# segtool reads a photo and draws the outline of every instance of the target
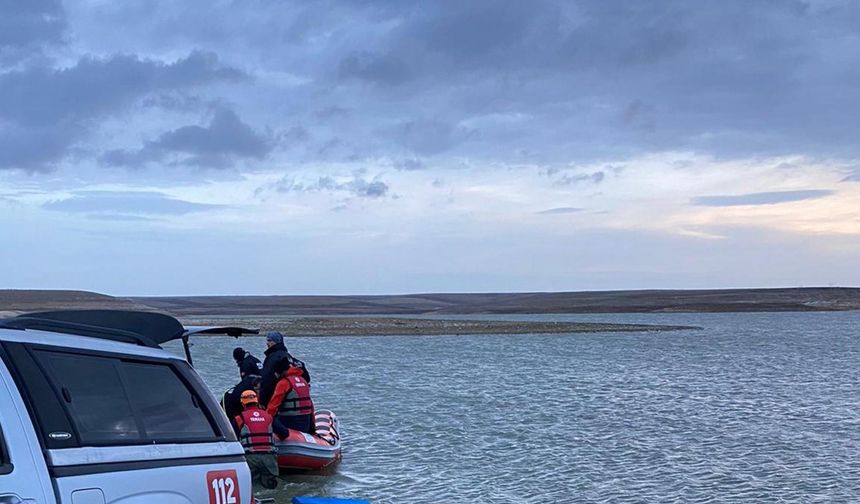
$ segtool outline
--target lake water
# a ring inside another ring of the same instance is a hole
[[[345,457],[334,476],[285,477],[276,499],[285,504],[296,494],[370,499],[374,503],[757,502],[858,502],[860,491],[860,312],[844,313],[542,315],[469,318],[621,322],[698,325],[705,330],[656,333],[612,333],[560,335],[290,338],[285,343],[311,369],[316,407],[335,410],[340,420]],[[230,354],[237,340],[217,337],[195,339],[195,364],[214,392],[220,393],[238,379]],[[264,344],[262,337],[240,339],[239,343],[260,357]]]

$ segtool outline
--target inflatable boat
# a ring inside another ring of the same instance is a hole
[[[289,435],[285,438],[275,437],[275,445],[279,468],[284,472],[309,471],[317,471],[333,467],[341,458],[341,446],[336,416],[333,412],[326,410],[318,410],[315,415],[315,435],[289,429]]]

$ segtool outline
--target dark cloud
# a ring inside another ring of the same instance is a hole
[[[560,177],[556,182],[557,185],[573,185],[582,182],[589,182],[595,184],[600,184],[605,178],[607,174],[603,171],[597,171],[589,174],[579,174],[575,175],[565,174]]]
[[[6,123],[0,122],[0,170],[11,168],[16,168],[31,171],[38,171],[46,168],[54,161],[65,156],[71,143],[81,136],[80,130],[69,124],[59,124],[52,126],[35,126],[23,127]]]
[[[822,198],[833,194],[835,192],[829,190],[802,190],[798,191],[787,191],[754,193],[737,195],[702,196],[691,199],[691,204],[699,206],[712,206],[719,207],[734,206],[757,205],[767,205]]]
[[[584,209],[575,207],[556,207],[558,208],[553,208],[545,210],[538,212],[538,214],[547,215],[551,215],[568,214],[581,212]]]
[[[476,0],[468,2],[443,2],[435,9],[418,13],[401,32],[402,37],[416,37],[430,53],[437,54],[467,71],[476,67],[510,67],[514,56],[522,55],[524,47],[535,44],[557,32],[560,9],[551,2],[539,0],[528,2],[510,2],[487,0]]]
[[[299,125],[291,127],[280,136],[281,139],[288,143],[302,143],[310,140],[311,134],[309,130],[303,126]]]
[[[397,131],[397,135],[403,145],[413,152],[420,155],[432,155],[441,153],[449,150],[468,139],[474,133],[468,129],[438,120],[414,120],[403,123]]]
[[[312,182],[308,183],[298,181],[291,177],[285,177],[271,186],[276,192],[284,194],[288,193],[327,192],[331,193],[344,192],[357,197],[373,199],[385,197],[389,191],[388,184],[377,178],[369,180],[359,174],[354,174],[350,180],[342,181],[329,176],[323,176]]]
[[[0,65],[5,60],[14,62],[31,56],[38,55],[43,48],[59,44],[62,40],[63,34],[66,27],[66,16],[60,0],[0,0]]]
[[[114,150],[106,152],[101,158],[104,163],[115,166],[140,166],[178,155],[180,163],[209,168],[221,168],[231,166],[236,159],[262,159],[273,149],[273,139],[256,132],[246,124],[231,109],[217,108],[209,126],[185,126],[165,133],[136,151]]]
[[[339,64],[338,74],[341,79],[350,79],[354,78],[368,81],[379,84],[390,85],[401,84],[409,79],[411,73],[404,61],[393,55],[389,54],[381,55],[364,52],[353,52],[345,57]]]
[[[210,82],[238,79],[243,75],[238,70],[222,65],[213,53],[195,52],[170,64],[129,55],[118,55],[103,59],[84,57],[71,67],[59,69],[41,66],[0,73],[0,128],[7,143],[14,144],[10,149],[0,149],[0,168],[17,168],[31,170],[49,169],[53,162],[63,157],[74,143],[81,139],[99,117],[122,112],[137,100],[155,91],[180,90]]]
[[[144,98],[141,102],[143,107],[169,111],[190,112],[195,112],[207,107],[217,106],[217,103],[213,103],[206,100],[200,96],[183,91],[174,91],[169,93],[162,93]]]
[[[362,179],[358,179],[352,183],[352,191],[358,196],[370,198],[380,198],[386,196],[389,190],[389,186],[385,183],[379,180],[369,181]]]
[[[411,158],[409,159],[405,159],[399,160],[394,163],[395,168],[399,170],[408,171],[413,171],[422,170],[426,168],[426,164],[422,160],[415,158]]]
[[[637,127],[647,130],[652,130],[655,128],[654,119],[654,107],[645,103],[639,99],[634,99],[624,110],[622,116],[622,121],[626,126]]]
[[[0,74],[0,117],[24,125],[46,125],[62,121],[84,120],[117,111],[151,92],[185,88],[219,80],[234,80],[242,77],[242,73],[235,69],[222,65],[215,54],[206,52],[193,52],[189,56],[170,63],[138,57],[134,55],[117,55],[106,58],[83,57],[72,67],[59,69],[44,67],[36,67]]]
[[[478,0],[471,2],[439,2],[429,6],[406,1],[400,10],[380,8],[357,12],[367,23],[356,23],[348,50],[334,38],[327,49],[338,56],[340,70],[349,61],[349,76],[375,83],[407,86],[404,92],[383,88],[364,90],[358,107],[365,117],[387,117],[392,111],[382,102],[394,96],[402,114],[420,115],[434,109],[435,122],[405,142],[412,151],[437,156],[458,145],[457,153],[509,159],[514,149],[540,153],[540,160],[591,159],[655,150],[690,149],[723,156],[795,153],[854,155],[860,152],[850,133],[860,127],[860,117],[850,112],[860,105],[860,73],[849,63],[860,58],[860,43],[854,27],[860,20],[860,4],[841,3],[725,1],[718,4],[680,0],[655,3],[607,0],[508,2]],[[447,141],[446,125],[460,124],[474,115],[501,112],[522,112],[535,118],[529,126],[520,125],[514,133],[495,128],[479,127],[480,136],[464,146]],[[377,26],[394,18],[391,31],[361,40],[358,26]],[[333,8],[346,8],[336,1]]]
[[[133,56],[83,60],[66,70],[29,68],[0,75],[0,115],[22,129],[25,122],[42,126],[60,121],[93,122],[145,94],[155,106],[194,110],[193,100],[178,99],[171,90],[198,74],[202,83],[239,76],[212,55],[241,63],[260,86],[211,90],[234,107],[243,118],[270,114],[266,122],[300,124],[308,136],[293,143],[302,161],[418,157],[430,164],[443,157],[550,165],[628,157],[653,151],[684,150],[724,157],[800,154],[840,157],[860,156],[855,133],[860,127],[860,71],[855,63],[860,57],[860,4],[851,2],[725,0],[720,2],[592,0],[535,0],[523,3],[489,0],[421,2],[380,0],[301,2],[209,2],[190,0],[181,4],[156,0],[159,16],[144,17],[154,8],[147,3],[111,2],[96,9],[70,2],[66,6],[77,25],[69,29],[81,46],[150,54],[172,54],[179,48],[196,47],[211,51],[170,65]]]
[[[48,210],[59,211],[75,214],[84,214],[91,218],[118,220],[141,220],[139,217],[180,215],[222,208],[221,205],[195,203],[173,198],[159,192],[109,191],[81,191],[75,193],[69,198],[47,202],[42,207]]]
[[[318,110],[314,115],[319,119],[323,120],[338,119],[346,118],[349,114],[349,110],[339,106],[331,106]]]
[[[108,166],[127,167],[143,167],[148,163],[157,161],[164,153],[160,151],[149,150],[145,147],[138,150],[112,149],[105,152],[99,157],[99,161],[103,164]]]

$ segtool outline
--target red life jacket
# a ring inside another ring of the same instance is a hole
[[[237,425],[240,429],[240,441],[246,452],[263,453],[272,453],[274,450],[274,445],[272,425],[273,418],[265,411],[259,408],[255,407],[244,410],[235,420]]]
[[[292,367],[288,370],[286,377],[280,379],[289,381],[290,387],[278,409],[278,416],[288,416],[311,415],[314,408],[313,403],[310,397],[310,387],[306,380],[302,377],[302,370],[298,368]]]

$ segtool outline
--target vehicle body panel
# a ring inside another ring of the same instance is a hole
[[[25,408],[21,397],[5,364],[0,360],[0,436],[5,448],[6,455],[12,467],[0,472],[0,498],[14,496],[23,500],[31,500],[38,504],[54,503],[53,491],[45,462],[42,458],[42,451],[35,433],[34,427]]]
[[[61,504],[79,504],[72,499],[73,493],[80,490],[97,488],[103,492],[105,504],[201,504],[210,502],[210,485],[206,478],[209,472],[234,471],[237,477],[235,494],[236,502],[223,504],[247,504],[250,500],[252,493],[250,481],[250,472],[246,463],[240,458],[235,462],[223,464],[205,464],[146,469],[140,469],[55,478]]]

